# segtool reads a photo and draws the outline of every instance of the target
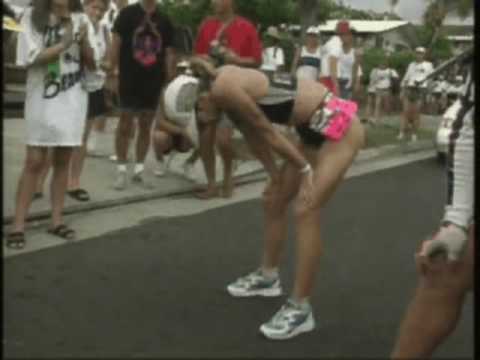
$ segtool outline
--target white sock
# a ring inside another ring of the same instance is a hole
[[[290,301],[299,307],[303,310],[310,310],[311,308],[311,306],[309,302],[309,298],[297,299],[296,300],[293,296],[292,298],[291,296]]]
[[[262,267],[261,271],[264,276],[269,279],[277,278],[279,277],[279,273],[278,268],[264,268]]]
[[[136,163],[134,169],[134,173],[137,174],[142,173],[144,170],[144,164],[142,163]]]
[[[118,167],[117,168],[118,172],[127,172],[127,165],[125,164],[120,164],[116,166]]]

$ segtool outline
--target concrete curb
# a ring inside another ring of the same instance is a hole
[[[64,215],[71,215],[126,205],[145,201],[182,196],[186,195],[190,195],[198,188],[198,184],[193,184],[190,186],[186,186],[184,189],[175,191],[159,191],[146,194],[127,196],[120,199],[109,200],[93,202],[86,204],[76,205],[70,206],[64,209]],[[397,145],[388,145],[377,148],[363,150],[359,153],[355,162],[359,164],[369,161],[396,155],[418,152],[426,150],[433,149],[434,145],[432,141],[420,141],[415,144],[404,143]],[[252,178],[253,175],[265,173],[262,168],[259,168],[235,177],[237,186],[247,185],[253,183],[264,180],[267,176],[261,176]],[[38,211],[32,213],[27,217],[26,222],[40,221],[48,219],[51,215],[51,211]],[[3,219],[3,225],[10,225],[13,221],[13,216],[8,216]]]

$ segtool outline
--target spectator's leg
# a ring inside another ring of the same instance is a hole
[[[117,159],[118,164],[126,166],[129,144],[132,137],[132,133],[134,133],[134,113],[130,112],[122,112],[119,119],[116,130],[115,139],[115,143]]]
[[[197,194],[200,199],[209,199],[218,195],[218,191],[216,185],[216,168],[215,145],[216,141],[217,119],[218,115],[213,107],[208,95],[203,95],[199,100],[199,110],[197,116],[197,124],[199,135],[199,153],[203,163],[207,179],[207,189]]]
[[[52,165],[52,149],[48,149],[47,151],[46,160],[43,166],[39,176],[37,184],[35,193],[39,194],[43,194],[44,185],[49,172]]]
[[[62,211],[63,213],[65,195],[67,188],[71,158],[73,151],[73,147],[56,147],[53,151],[52,162],[53,168],[53,172],[51,184],[52,219],[52,224],[54,228],[62,224]]]
[[[223,198],[231,198],[233,194],[234,189],[233,172],[233,161],[235,154],[233,147],[233,128],[222,123],[229,120],[224,118],[221,122],[217,128],[217,145],[222,159],[224,170],[222,194]]]
[[[83,136],[82,145],[73,149],[71,164],[70,175],[68,189],[73,190],[80,189],[80,179],[84,164],[87,151],[87,144],[92,127],[95,121],[95,118],[91,119],[87,119]]]
[[[25,227],[25,220],[41,173],[44,168],[47,161],[47,154],[48,148],[44,147],[37,147],[27,146],[27,152],[23,171],[19,179],[16,196],[16,204],[14,220],[12,232],[23,232]]]
[[[375,124],[380,124],[381,122],[381,108],[382,104],[383,96],[380,92],[377,92],[375,100],[375,111],[374,116],[375,120]]]
[[[143,168],[148,151],[150,147],[151,134],[152,124],[153,124],[154,112],[147,111],[141,114],[137,122],[138,130],[136,145],[136,158],[135,173],[143,172]]]
[[[164,159],[164,155],[170,150],[171,150],[173,145],[172,138],[167,132],[162,131],[156,128],[153,134],[153,146],[156,158],[157,161],[163,163]]]

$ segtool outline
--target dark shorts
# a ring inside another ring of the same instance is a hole
[[[417,87],[407,87],[406,92],[406,97],[409,102],[418,103],[420,103],[422,101],[425,94],[425,90]]]
[[[119,107],[120,111],[142,112],[146,111],[147,112],[156,111],[158,104],[159,98],[163,84],[163,82],[144,84],[137,82],[135,83],[131,82],[122,82],[120,79],[119,90]]]
[[[324,143],[327,140],[325,136],[311,129],[308,124],[303,125],[299,125],[295,127],[295,129],[300,138],[301,142],[306,146],[312,148],[319,149]]]
[[[87,118],[89,119],[104,115],[108,112],[105,96],[104,89],[102,89],[89,93],[88,98],[88,105]]]

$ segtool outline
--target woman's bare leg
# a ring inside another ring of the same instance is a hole
[[[262,262],[262,269],[271,269],[279,267],[281,260],[282,252],[286,238],[288,227],[288,206],[291,200],[296,196],[299,186],[300,177],[297,169],[289,163],[285,163],[281,171],[280,184],[269,189],[264,193],[263,198],[265,223],[264,248]]]
[[[71,190],[75,190],[80,188],[80,179],[81,175],[84,165],[85,159],[87,152],[87,144],[91,130],[93,126],[95,119],[87,119],[87,120],[83,137],[82,144],[80,147],[75,147],[72,153],[70,175],[68,189]]]
[[[313,203],[308,207],[300,203],[296,203],[295,210],[297,249],[297,259],[295,281],[293,292],[293,298],[298,301],[308,298],[312,291],[319,260],[322,250],[322,242],[320,236],[320,209],[324,206],[340,183],[364,142],[364,130],[359,121],[355,120],[345,138],[338,143],[326,142],[317,154],[309,154],[309,158],[314,162],[314,182],[315,190]]]
[[[52,219],[52,224],[54,228],[62,224],[62,215],[64,204],[65,194],[67,190],[70,166],[70,162],[73,151],[73,147],[56,147],[53,151],[53,156],[52,160],[53,168],[53,172],[51,184]]]
[[[43,193],[44,185],[49,172],[52,165],[52,149],[48,149],[47,152],[46,159],[40,173],[37,183],[36,189],[35,193]]]
[[[45,166],[47,159],[47,152],[48,148],[44,147],[39,147],[27,146],[27,150],[24,168],[20,177],[17,188],[16,199],[16,204],[13,228],[12,232],[23,232],[25,227],[25,222],[32,200],[33,195],[37,186],[40,175],[42,170]]]

